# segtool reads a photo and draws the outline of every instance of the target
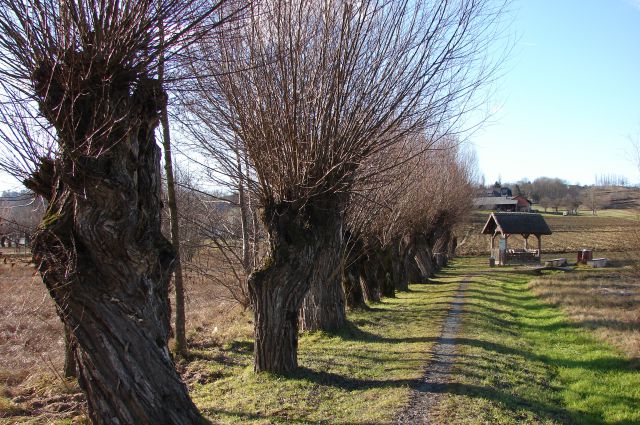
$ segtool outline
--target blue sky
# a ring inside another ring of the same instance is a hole
[[[640,0],[518,0],[513,5],[511,30],[516,39],[511,57],[504,67],[504,74],[497,84],[497,91],[493,99],[492,109],[496,111],[488,125],[470,138],[477,150],[481,170],[487,183],[496,181],[500,176],[503,182],[542,176],[559,177],[573,183],[592,184],[596,174],[614,174],[626,176],[632,184],[640,182],[640,173],[632,157],[630,137],[640,138]]]

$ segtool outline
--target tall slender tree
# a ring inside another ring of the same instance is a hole
[[[171,139],[167,102],[163,102],[160,112],[160,119],[162,134],[162,142],[169,214],[170,222],[170,234],[171,242],[176,253],[173,277],[175,300],[174,306],[175,312],[175,345],[174,349],[177,354],[184,356],[187,350],[184,290],[180,243],[181,243],[178,213],[178,207],[176,199],[176,187],[174,173]],[[164,23],[159,21],[159,35],[160,51],[158,59],[158,77],[161,87],[164,87],[166,54],[165,45]]]

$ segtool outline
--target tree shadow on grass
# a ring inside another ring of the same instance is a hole
[[[594,359],[586,360],[580,360],[568,358],[551,358],[547,356],[535,354],[532,351],[508,347],[504,345],[486,341],[474,339],[457,337],[455,338],[444,338],[440,340],[440,343],[455,345],[459,346],[464,345],[480,348],[488,352],[506,355],[518,356],[526,359],[530,361],[541,362],[555,367],[559,366],[573,368],[583,368],[603,373],[618,372],[635,372],[638,368],[638,359],[634,358],[629,359],[612,355],[608,356],[602,356]]]
[[[504,391],[494,387],[456,383],[452,384],[445,384],[437,383],[435,384],[425,384],[419,391],[432,393],[449,394],[478,398],[492,401],[499,404],[504,408],[512,412],[514,417],[518,417],[519,411],[523,409],[530,412],[540,419],[560,421],[564,424],[576,424],[597,423],[599,418],[576,411],[565,409],[554,403],[546,403],[541,401],[520,397],[510,392]]]
[[[388,380],[364,379],[346,376],[326,371],[316,370],[304,367],[299,367],[296,371],[282,375],[290,379],[303,380],[325,386],[329,386],[347,391],[351,391],[366,390],[374,388],[396,388],[405,387],[413,388],[418,386],[418,382],[413,379],[392,379]]]
[[[302,418],[297,418],[285,415],[281,416],[268,415],[264,414],[239,411],[229,411],[221,409],[210,408],[200,410],[203,414],[213,416],[217,415],[234,417],[242,420],[243,421],[262,421],[258,423],[281,424],[314,425],[326,425],[330,424],[339,425],[384,425],[381,423],[368,421],[364,422],[356,422],[317,420],[313,420]]]
[[[348,321],[345,327],[339,330],[329,334],[333,336],[336,336],[344,340],[352,341],[365,342],[390,343],[412,343],[433,342],[437,340],[437,338],[431,337],[414,337],[410,336],[397,338],[391,337],[387,337],[374,333],[365,330],[360,327],[355,322]],[[359,321],[360,325],[368,324],[371,325],[375,325],[375,322]]]

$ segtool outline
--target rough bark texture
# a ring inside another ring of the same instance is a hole
[[[415,260],[416,264],[419,269],[422,276],[422,280],[426,283],[433,274],[435,269],[433,262],[433,254],[431,248],[428,243],[426,236],[422,235],[417,235],[416,239],[416,243],[417,247],[416,249]]]
[[[323,263],[322,269],[327,269],[321,271],[323,277],[319,278],[313,276],[310,287],[303,301],[302,307],[300,311],[300,330],[308,332],[321,331],[334,331],[343,327],[346,325],[346,317],[345,296],[342,284],[341,273],[337,273],[341,267],[335,261],[331,261],[332,254],[324,255],[321,252],[317,260],[327,259],[329,261]],[[325,278],[327,274],[331,275]]]
[[[385,278],[385,273],[380,263],[375,261],[376,255],[375,250],[371,249],[365,253],[363,258],[358,264],[361,288],[366,302],[370,303],[375,302],[379,302],[381,298],[381,285]]]
[[[390,252],[391,270],[391,274],[396,291],[408,291],[408,281],[406,273],[405,255],[406,255],[404,244],[398,240],[392,243]]]
[[[77,378],[77,368],[75,354],[76,356],[76,350],[75,348],[76,344],[73,338],[71,333],[65,325],[64,330],[65,348],[64,371],[63,369],[64,377],[68,379]]]
[[[348,233],[347,236],[347,244],[342,265],[342,284],[344,291],[346,304],[349,309],[366,309],[367,305],[365,301],[365,290],[362,284],[363,264],[366,260],[366,255],[363,242],[358,236]]]
[[[381,298],[380,284],[377,278],[371,278],[369,273],[367,271],[366,266],[362,266],[360,273],[360,284],[364,298],[367,303],[371,303],[380,302]],[[384,276],[380,274],[382,280]],[[379,270],[379,266],[377,269]]]
[[[404,246],[403,253],[404,273],[407,283],[426,283],[427,277],[426,279],[417,263],[416,257],[418,248],[416,244],[416,239],[414,234],[409,234],[404,237],[402,243]]]
[[[297,369],[298,319],[303,300],[309,289],[312,280],[326,274],[326,267],[322,261],[334,261],[332,248],[339,240],[340,222],[330,211],[334,210],[327,204],[320,205],[316,202],[307,204],[301,209],[288,204],[271,205],[265,207],[264,216],[265,227],[269,235],[269,251],[262,268],[252,273],[249,278],[249,291],[254,311],[254,371],[288,372]]]
[[[342,283],[345,294],[345,299],[347,307],[351,309],[366,309],[367,305],[365,301],[364,285],[361,284],[361,267],[362,260],[359,258],[349,263],[345,264],[342,275]]]
[[[309,289],[304,299],[300,313],[300,330],[309,332],[320,331],[333,331],[346,326],[346,312],[344,291],[342,285],[341,261],[342,237],[342,223],[337,215],[331,214],[328,218],[329,222],[324,227],[329,234],[323,236],[325,243],[319,250],[316,256],[314,271],[312,275]]]
[[[379,245],[368,247],[365,259],[362,264],[360,273],[363,290],[365,297],[368,302],[378,302],[382,296],[391,298],[395,297],[395,289],[391,275],[391,264],[389,252],[389,247],[384,249]]]
[[[162,235],[160,225],[160,177],[159,152],[154,136],[160,104],[166,100],[156,80],[141,80],[133,93],[129,93],[129,84],[101,86],[95,90],[101,101],[96,102],[91,91],[69,104],[57,95],[64,90],[55,85],[56,77],[47,78],[48,69],[43,69],[47,92],[41,92],[41,108],[56,128],[62,148],[60,157],[54,161],[44,161],[39,171],[26,184],[49,199],[48,210],[34,238],[33,255],[66,328],[72,330],[75,341],[80,385],[87,395],[89,416],[94,424],[191,424],[206,423],[198,413],[176,371],[167,346],[170,328],[169,323],[168,286],[176,255],[169,242]],[[93,120],[115,110],[125,111],[122,119],[113,122],[109,133],[92,133]],[[89,138],[101,149],[88,155]],[[58,107],[74,115],[73,119],[56,113]]]

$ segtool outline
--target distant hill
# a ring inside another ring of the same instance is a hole
[[[610,186],[612,187],[607,187],[597,188],[596,190],[601,200],[601,209],[640,209],[640,188],[632,187]]]

